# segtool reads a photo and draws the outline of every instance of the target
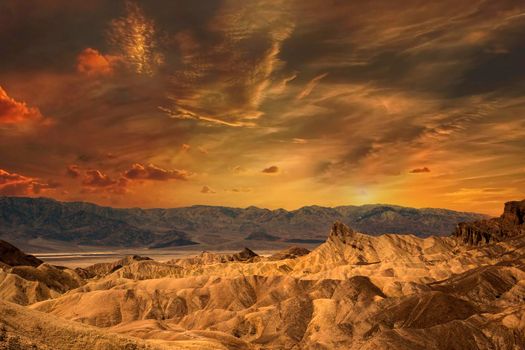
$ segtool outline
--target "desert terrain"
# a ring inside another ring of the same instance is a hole
[[[161,261],[137,255],[114,261],[74,268],[56,266],[26,254],[3,240],[1,247],[0,298],[0,349],[335,349],[525,349],[525,201],[507,203],[502,217],[458,225],[454,234],[447,237],[388,234],[373,236],[357,232],[339,221],[329,227],[326,241],[311,251],[300,247],[292,247],[270,255],[262,256],[247,248],[235,253],[203,253]]]

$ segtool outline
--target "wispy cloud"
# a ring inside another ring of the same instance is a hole
[[[299,100],[304,98],[310,95],[314,89],[320,82],[322,79],[328,75],[328,73],[324,73],[317,76],[308,82],[302,91],[297,95],[297,99]]]
[[[108,33],[108,37],[111,42],[124,60],[137,73],[150,75],[154,73],[158,66],[164,62],[164,57],[159,48],[155,23],[152,19],[147,17],[142,9],[136,2],[130,1],[125,1],[126,11],[125,16],[112,20]]]

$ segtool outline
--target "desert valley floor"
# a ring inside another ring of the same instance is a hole
[[[502,217],[459,225],[453,236],[420,238],[412,235],[388,234],[377,236],[362,234],[339,222],[333,224],[324,243],[311,251],[296,246],[268,256],[259,256],[248,248],[236,253],[203,253],[161,262],[141,256],[132,256],[110,263],[100,263],[80,268],[55,266],[23,253],[5,241],[1,243],[0,284],[0,349],[127,349],[229,349],[233,350],[266,349],[395,349],[403,350],[444,349],[525,349],[525,202],[507,202]]]

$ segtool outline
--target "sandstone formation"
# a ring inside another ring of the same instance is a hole
[[[455,236],[460,238],[464,243],[472,245],[485,244],[492,242],[496,242],[504,240],[508,238],[525,234],[525,200],[521,201],[513,201],[505,203],[503,214],[500,217],[472,222],[462,223],[458,224],[454,233]]]

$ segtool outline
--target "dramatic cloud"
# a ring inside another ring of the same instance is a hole
[[[119,177],[115,179],[106,174],[99,170],[91,169],[86,171],[81,183],[83,187],[80,193],[87,194],[93,194],[116,195],[122,196],[129,192],[128,186],[129,184],[129,180],[123,177]]]
[[[19,102],[7,95],[7,93],[0,85],[0,124],[17,124],[34,121],[39,121],[43,119],[43,117],[38,108],[32,107],[28,107],[25,102]]]
[[[31,179],[15,173],[10,173],[2,169],[0,169],[0,185],[1,185],[14,182],[21,182],[26,181]]]
[[[107,175],[98,170],[87,170],[84,178],[82,181],[82,185],[90,187],[107,187],[115,185],[117,181],[112,179]]]
[[[164,169],[159,167],[152,164],[149,164],[145,166],[138,163],[134,163],[130,169],[124,172],[125,177],[131,180],[154,180],[158,181],[177,180],[187,180],[191,174],[187,170],[169,169]]]
[[[12,196],[33,195],[41,193],[43,191],[50,189],[55,189],[61,186],[61,184],[52,180],[45,181],[40,179],[26,176],[0,169],[0,195]]]
[[[119,60],[118,56],[103,55],[96,50],[91,48],[86,48],[78,55],[77,60],[77,68],[78,72],[91,76],[104,75],[109,75],[113,73],[114,67]]]
[[[5,193],[32,193],[50,177],[63,184],[60,192],[40,186],[42,193],[66,200],[87,200],[108,205],[131,206],[175,206],[199,204],[296,208],[305,204],[334,205],[386,202],[411,206],[434,206],[498,214],[500,202],[525,197],[525,170],[522,165],[525,146],[525,43],[525,5],[518,0],[484,1],[437,1],[410,0],[405,4],[383,0],[367,2],[339,1],[327,6],[325,1],[211,0],[205,5],[189,1],[121,1],[99,0],[92,2],[58,0],[51,6],[45,1],[30,2],[9,0],[0,2],[0,84],[0,167],[32,176],[3,183]],[[204,184],[213,184],[214,196],[194,196]],[[97,169],[98,173],[85,174],[86,169]],[[64,170],[70,163],[82,166]]]
[[[171,105],[160,108],[173,118],[182,119],[192,119],[214,124],[236,127],[245,126],[256,126],[255,121],[264,114],[260,108],[272,86],[272,78],[281,67],[279,56],[283,42],[292,34],[294,26],[287,11],[289,4],[283,1],[269,3],[261,2],[250,2],[238,3],[228,0],[208,25],[213,42],[200,42],[196,32],[190,30],[178,33],[175,38],[182,56],[183,69],[174,73],[172,83]]]
[[[430,173],[430,169],[428,167],[424,167],[422,168],[416,168],[411,170],[410,173]]]
[[[270,167],[263,169],[262,172],[268,174],[274,174],[279,172],[279,168],[276,166],[270,166]]]

